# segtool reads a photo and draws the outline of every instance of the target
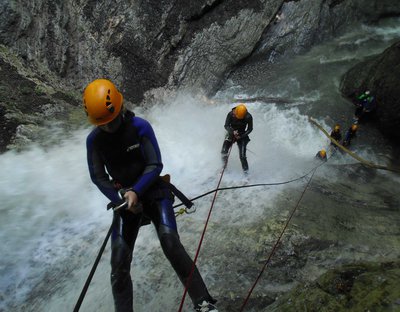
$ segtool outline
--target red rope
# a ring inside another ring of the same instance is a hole
[[[299,205],[299,204],[303,197],[310,183],[317,168],[315,168],[310,178],[295,207],[287,220],[285,225],[278,238],[270,253],[268,258],[265,262],[256,280],[253,285],[250,289],[246,298],[240,309],[240,312],[244,311],[244,308],[248,301],[254,289],[266,268],[275,252],[282,237],[292,218]]]
[[[232,148],[232,144],[228,152],[227,158],[224,164],[223,170],[221,172],[217,187],[217,191],[214,194],[210,209],[209,210],[205,225],[200,240],[193,263],[190,274],[186,283],[184,291],[178,312],[181,312],[183,307],[188,289],[191,283],[193,274],[195,270],[196,263],[200,252],[201,247],[205,234],[211,215],[212,210],[214,205],[220,184],[221,183],[224,172],[227,166],[229,156]]]

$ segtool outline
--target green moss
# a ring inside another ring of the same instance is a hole
[[[267,311],[333,311],[337,312],[344,311],[360,312],[371,311],[400,311],[400,262],[390,262],[386,263],[359,263],[348,265],[328,271],[319,278],[311,285],[297,287],[277,300],[274,304],[269,307]]]
[[[46,94],[46,92],[45,88],[41,87],[43,86],[37,85],[36,85],[34,89],[35,94],[38,96],[42,96]]]

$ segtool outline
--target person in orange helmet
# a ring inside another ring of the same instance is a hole
[[[111,206],[117,206],[126,203],[127,207],[114,212],[114,219],[111,240],[111,283],[114,300],[115,312],[133,312],[133,292],[130,272],[133,252],[136,239],[141,225],[149,224],[148,219],[153,223],[163,251],[184,286],[191,275],[191,282],[188,288],[188,293],[192,300],[196,311],[217,311],[214,305],[216,300],[211,297],[197,268],[181,243],[179,238],[173,206],[174,194],[189,208],[192,204],[188,199],[167,181],[163,180],[160,176],[163,166],[160,149],[154,132],[149,122],[137,116],[132,112],[123,108],[123,96],[112,82],[106,79],[97,79],[87,85],[83,94],[83,103],[88,119],[95,127],[88,136],[86,141],[88,166],[91,179],[98,188],[111,202]]]
[[[351,141],[356,135],[356,133],[358,129],[358,125],[354,123],[350,127],[346,132],[342,145],[345,146],[345,147],[350,145]]]
[[[238,145],[239,152],[239,156],[243,170],[247,175],[249,168],[246,155],[246,149],[247,145],[250,141],[249,135],[253,129],[253,119],[252,115],[248,112],[247,108],[244,104],[240,104],[235,107],[227,114],[224,127],[226,131],[226,135],[223,144],[221,152],[222,158],[223,163],[225,164],[227,160],[229,149],[231,148],[232,144],[236,142]]]
[[[341,142],[342,136],[341,129],[339,124],[336,124],[333,130],[331,131],[330,136],[330,137],[334,139],[339,143]],[[335,148],[338,147],[332,142],[331,141],[331,146]]]
[[[315,157],[320,160],[325,161],[327,161],[327,157],[326,150],[324,149],[320,149],[322,150],[318,151]]]

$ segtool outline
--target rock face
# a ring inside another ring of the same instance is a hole
[[[99,77],[109,77],[121,86],[126,98],[136,102],[141,101],[148,90],[161,87],[184,87],[201,88],[207,91],[213,90],[232,68],[253,53],[257,55],[296,53],[303,52],[315,43],[339,32],[342,27],[356,21],[371,21],[386,15],[400,14],[400,6],[392,0],[377,1],[359,0],[311,0],[295,1],[273,0],[207,0],[185,1],[176,0],[146,1],[95,1],[89,0],[71,1],[34,1],[28,2],[7,0],[2,2],[0,9],[0,43],[10,48],[28,64],[36,64],[41,70],[54,72],[68,87],[80,90],[89,81]]]
[[[342,93],[354,102],[357,95],[365,90],[370,90],[375,97],[377,102],[377,116],[378,126],[385,135],[392,138],[400,143],[400,90],[398,86],[400,85],[400,42],[397,42],[381,54],[356,65],[345,74],[342,80],[340,88]]]
[[[10,149],[19,148],[25,146],[30,142],[48,134],[46,131],[48,121],[58,120],[62,122],[68,119],[69,112],[73,106],[77,106],[80,102],[72,92],[63,92],[55,90],[53,87],[40,82],[40,78],[35,74],[28,71],[18,71],[18,67],[22,69],[22,65],[10,59],[4,51],[0,51],[0,142],[0,153]],[[65,124],[64,129],[69,128]]]
[[[268,307],[267,311],[300,311],[304,310],[317,311],[396,311],[400,308],[399,286],[398,281],[400,278],[400,262],[389,262],[380,264],[372,263],[359,263],[343,266],[327,272],[311,284],[301,285],[282,297],[275,303]]]
[[[54,106],[58,99],[53,99],[53,94],[74,92],[79,95],[87,83],[95,78],[104,77],[111,79],[119,86],[126,100],[139,103],[166,89],[189,88],[197,92],[214,93],[230,72],[247,60],[262,58],[275,62],[281,57],[306,51],[314,44],[338,33],[350,23],[375,21],[381,17],[400,15],[400,7],[395,0],[308,0],[296,1],[274,0],[201,0],[192,1],[172,0],[128,1],[58,0],[54,1],[38,0],[28,2],[19,0],[5,0],[0,3],[0,56],[3,62],[13,66],[1,66],[5,77],[9,70],[34,82],[33,89],[43,90],[46,101],[33,101],[31,105],[37,105],[36,114],[42,110],[41,106],[50,104],[52,111],[57,110]],[[18,125],[38,126],[36,121],[15,119],[15,109],[6,102],[7,97],[0,93],[0,124],[6,133],[0,143],[3,147],[12,142]],[[0,80],[0,92],[7,93],[10,86]],[[14,56],[19,62],[12,62],[4,55],[4,51]],[[22,115],[31,114],[24,104],[19,110]],[[66,112],[70,109],[67,104],[63,103]],[[72,105],[77,105],[79,101],[74,100]],[[20,100],[13,99],[17,106]],[[52,91],[47,93],[48,86]]]
[[[264,32],[252,56],[257,59],[262,58],[273,62],[278,58],[287,54],[305,52],[316,43],[323,41],[330,37],[340,34],[343,28],[354,22],[363,22],[367,23],[376,21],[385,16],[399,15],[400,11],[400,5],[394,1],[388,0],[379,1],[347,0],[303,0],[301,1],[284,1],[275,18],[268,26]]]
[[[178,85],[200,87],[213,85],[221,79],[225,70],[249,54],[281,4],[283,0],[252,0],[248,1],[220,0],[181,1],[175,0],[125,2],[127,1],[95,1],[87,0],[78,2],[74,1],[36,1],[26,5],[19,1],[7,1],[2,5],[0,25],[0,43],[10,47],[20,56],[30,62],[36,62],[56,73],[73,87],[82,88],[88,81],[101,76],[111,78],[121,86],[126,97],[136,102],[142,100],[145,92],[153,88]]]

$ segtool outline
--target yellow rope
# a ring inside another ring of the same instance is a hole
[[[326,130],[319,124],[313,119],[309,116],[309,121],[319,128],[332,142],[342,150],[366,166],[372,168],[386,170],[398,173],[400,173],[399,169],[387,166],[379,165],[373,163],[362,158],[346,148],[333,138],[332,138]]]

